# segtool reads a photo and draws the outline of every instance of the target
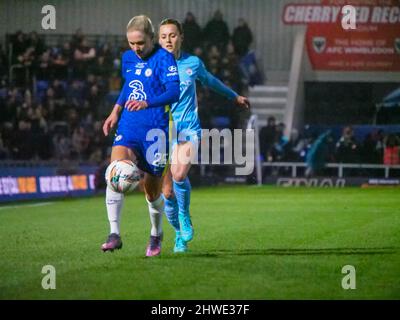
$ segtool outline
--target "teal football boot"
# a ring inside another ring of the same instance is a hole
[[[179,232],[176,232],[175,242],[174,251],[176,253],[183,253],[187,251],[187,246],[186,242],[182,239],[181,234],[181,232],[177,231]]]
[[[189,214],[183,214],[179,213],[178,215],[181,232],[181,238],[186,242],[188,242],[192,240],[193,238],[194,232],[190,216]]]

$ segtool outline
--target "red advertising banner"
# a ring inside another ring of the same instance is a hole
[[[354,1],[332,0],[321,0],[321,4],[289,4],[285,6],[282,18],[285,24],[307,24],[306,41],[307,49],[311,64],[314,70],[355,71],[400,71],[400,1],[394,0],[362,0]],[[355,29],[345,29],[342,24],[344,17],[341,9],[346,5],[352,5],[356,11]]]

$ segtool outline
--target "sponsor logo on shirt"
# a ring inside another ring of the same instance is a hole
[[[177,70],[178,69],[174,66],[170,66],[169,68],[168,66],[168,70],[171,72],[176,72]]]
[[[143,101],[147,99],[146,93],[144,91],[144,87],[142,83],[138,80],[134,80],[129,83],[129,87],[133,89],[129,96],[128,95],[128,100],[132,100]]]
[[[188,81],[181,81],[180,84],[180,89],[181,93],[183,91],[192,84],[192,81],[190,80],[186,80]]]
[[[149,68],[145,70],[145,75],[146,77],[150,77],[152,74],[152,69]]]
[[[115,139],[115,141],[118,141],[122,140],[123,136],[122,135],[118,135]]]
[[[143,67],[147,64],[143,62],[138,62],[135,66],[135,68],[141,68],[139,69],[145,68]]]
[[[141,74],[141,70],[143,69],[136,69],[135,73],[136,75],[140,75]]]
[[[177,69],[176,66],[170,66],[169,68],[168,66],[168,70],[171,72],[167,73],[166,77],[167,76],[168,77],[178,75]]]

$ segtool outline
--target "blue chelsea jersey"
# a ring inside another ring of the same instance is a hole
[[[123,107],[128,100],[148,101],[155,97],[159,96],[166,91],[165,86],[168,82],[179,81],[179,76],[177,70],[177,66],[173,55],[156,44],[153,52],[148,58],[142,59],[136,55],[134,51],[130,50],[126,51],[122,57],[122,76],[126,80],[116,103]],[[161,105],[145,108],[147,109],[136,111],[129,111],[124,108],[120,117],[119,126],[131,128],[136,125],[144,125],[154,127],[163,127],[168,126],[169,116],[169,106]]]

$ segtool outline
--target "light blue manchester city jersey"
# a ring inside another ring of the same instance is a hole
[[[198,114],[198,108],[196,92],[196,80],[198,80],[205,86],[209,87],[218,93],[230,99],[234,99],[237,95],[234,91],[225,86],[221,81],[208,72],[202,60],[196,56],[188,54],[183,52],[180,57],[176,60],[180,79],[180,97],[177,103],[172,104],[172,116],[178,132],[188,129],[198,131],[201,129]]]

